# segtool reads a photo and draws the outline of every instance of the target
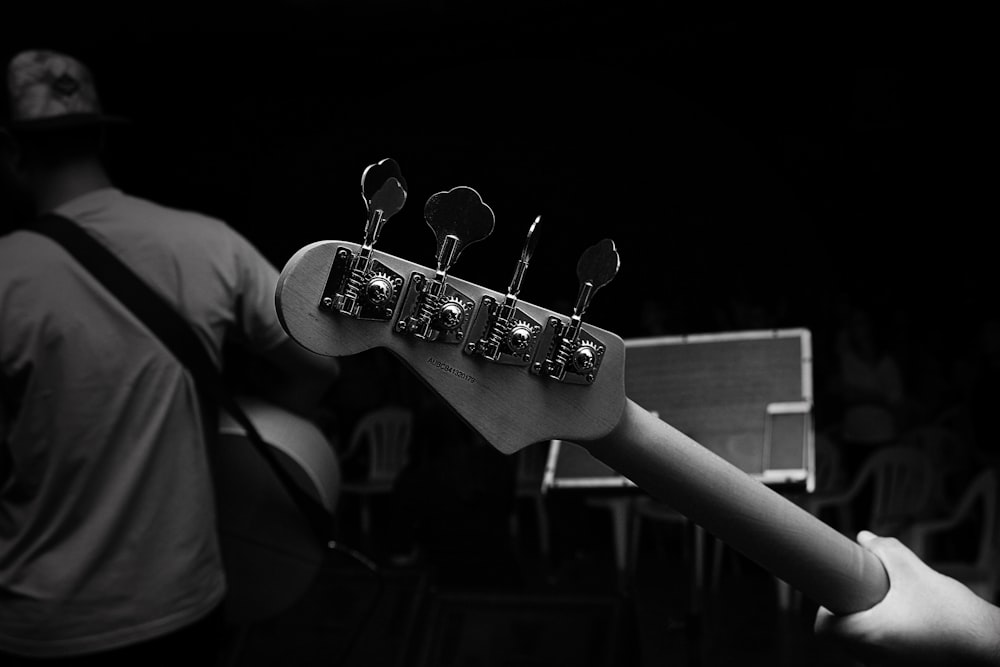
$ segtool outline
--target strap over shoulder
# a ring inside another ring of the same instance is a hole
[[[226,388],[221,374],[192,327],[163,297],[146,283],[108,248],[74,221],[57,214],[49,213],[39,217],[27,229],[49,237],[63,247],[150,330],[191,373],[204,399],[213,399],[242,426],[251,442],[269,464],[315,529],[321,539],[330,540],[330,523],[326,510],[299,487],[258,432],[254,424]]]

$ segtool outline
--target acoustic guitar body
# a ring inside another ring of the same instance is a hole
[[[225,612],[227,624],[242,626],[270,618],[289,608],[307,593],[320,572],[327,550],[267,462],[258,452],[241,427],[224,413],[220,419],[220,432],[215,453],[215,477],[220,540],[226,572],[228,591]],[[316,499],[332,514],[336,504],[340,485],[340,467],[333,448],[319,429],[308,420],[256,399],[240,398],[239,402],[277,458],[299,486]]]

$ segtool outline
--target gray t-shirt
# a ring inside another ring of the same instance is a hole
[[[0,402],[0,445],[8,450],[0,458],[0,649],[25,655],[58,656],[113,648],[161,635],[198,620],[221,601],[225,587],[217,539],[212,490],[198,400],[193,379],[150,332],[57,244],[37,234],[20,230],[0,239],[0,377],[6,400]],[[252,348],[265,350],[286,340],[273,307],[278,272],[247,240],[218,220],[168,208],[104,188],[70,201],[57,210],[96,236],[195,325],[196,331],[218,364],[227,331],[238,330]]]

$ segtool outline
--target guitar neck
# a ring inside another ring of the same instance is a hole
[[[871,608],[885,596],[889,585],[883,566],[876,556],[634,403],[628,399],[621,421],[611,433],[601,439],[582,444],[597,458],[634,482],[645,491],[668,504],[772,573],[835,613],[846,614]]]
[[[291,258],[280,276],[275,301],[283,328],[300,344],[320,355],[343,356],[382,346],[393,352],[490,443],[503,453],[511,453],[529,444],[555,438],[583,443],[594,456],[837,614],[869,609],[887,593],[888,581],[879,559],[792,503],[625,398],[624,379],[625,345],[614,333],[584,324],[590,353],[597,349],[601,362],[583,382],[565,382],[540,371],[554,346],[540,344],[517,364],[494,363],[471,353],[465,337],[439,338],[404,334],[406,316],[416,311],[407,295],[416,275],[431,281],[435,273],[426,267],[381,252],[376,257],[384,269],[399,276],[398,303],[382,303],[382,317],[357,318],[321,305],[331,280],[347,271],[336,271],[338,258],[360,255],[359,245],[329,240],[308,245]],[[505,296],[449,275],[448,284],[482,312],[485,297],[501,303]],[[565,321],[565,317],[521,300],[517,304],[519,316],[549,330],[549,321]]]

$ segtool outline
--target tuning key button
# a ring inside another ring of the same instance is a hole
[[[494,226],[493,210],[483,202],[478,192],[466,186],[460,186],[448,191],[436,193],[427,200],[424,210],[425,220],[434,232],[437,243],[437,267],[432,277],[414,273],[403,299],[403,304],[395,327],[396,331],[426,341],[455,344],[464,339],[474,303],[468,296],[452,287],[448,282],[448,272],[466,247],[489,236]]]
[[[485,204],[477,191],[468,186],[459,186],[450,190],[436,193],[427,200],[424,209],[425,221],[435,233],[437,248],[438,271],[446,273],[457,260],[466,247],[486,238],[492,233],[495,223],[495,217],[491,208]]]
[[[362,244],[356,253],[345,247],[338,248],[320,302],[320,308],[363,320],[387,321],[391,319],[400,295],[403,277],[375,258],[373,248],[385,223],[403,207],[406,199],[406,183],[396,162],[389,157],[367,167],[362,174],[362,195],[368,214]]]
[[[364,247],[371,247],[378,239],[382,226],[404,206],[407,194],[407,186],[397,163],[392,158],[387,158],[368,166],[364,171],[362,177],[362,196],[369,214],[365,232]]]
[[[550,317],[534,360],[530,368],[532,373],[545,376],[563,382],[579,384],[590,384],[595,382],[605,350],[605,345],[584,330],[582,319],[595,293],[614,278],[619,268],[619,257],[613,241],[605,239],[584,251],[577,265],[577,271],[580,287],[572,315],[566,323],[555,317]]]
[[[577,274],[580,284],[591,283],[594,294],[600,288],[608,284],[617,274],[620,264],[620,258],[614,243],[612,239],[605,239],[585,250],[577,263]]]

